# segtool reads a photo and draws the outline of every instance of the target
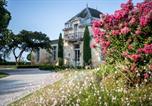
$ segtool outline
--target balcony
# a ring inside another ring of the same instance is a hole
[[[67,27],[62,30],[65,31],[72,30],[74,28],[71,27]]]
[[[64,40],[71,42],[74,42],[83,40],[83,32],[74,32],[76,33],[72,33],[65,35],[64,36]]]

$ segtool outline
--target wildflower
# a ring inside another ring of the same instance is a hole
[[[145,79],[149,78],[149,74],[147,73],[144,74],[144,79]]]

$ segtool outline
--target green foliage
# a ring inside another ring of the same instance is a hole
[[[49,38],[46,34],[39,32],[34,31],[36,32],[29,31],[23,30],[20,33],[14,36],[13,35],[13,40],[9,46],[10,50],[12,50],[17,64],[19,63],[22,56],[23,52],[31,52],[35,50],[40,48],[45,49],[49,52],[51,52],[51,42]],[[19,51],[19,53],[17,56],[16,51]]]
[[[117,71],[115,66],[113,65],[106,64],[102,64],[99,68],[95,69],[98,71],[96,73],[97,79],[101,80],[102,79],[110,74],[111,74]]]
[[[39,68],[39,65],[28,65],[24,64],[26,65],[18,65],[17,68]]]
[[[1,36],[0,37],[0,57],[3,61],[4,63],[5,61],[5,59],[7,56],[8,58],[11,52],[9,46],[9,44],[11,44],[13,36],[13,34],[11,30],[5,29],[1,34],[3,35]]]
[[[60,66],[62,66],[64,64],[63,55],[63,43],[62,34],[60,33],[58,44],[58,57],[59,61],[58,59],[59,65]]]
[[[11,15],[9,11],[5,8],[6,4],[6,1],[4,0],[0,0],[0,33],[4,31],[2,30],[5,30],[6,29],[8,25],[10,20],[11,20]]]
[[[0,65],[5,65],[3,66],[12,65],[16,65],[16,62],[10,62],[4,61],[6,62],[0,62]],[[32,63],[28,62],[20,62],[19,65],[30,65]]]
[[[39,68],[40,70],[44,70],[55,71],[55,72],[60,71],[65,69],[67,68],[63,66],[59,66],[49,65],[40,65]]]
[[[1,72],[0,73],[0,78],[2,78],[8,76],[8,74]]]
[[[31,61],[31,54],[30,52],[27,56],[27,60],[30,61]]]
[[[7,30],[7,26],[8,26],[10,19],[11,21],[11,16],[10,12],[6,9],[6,1],[4,0],[0,0],[0,61],[5,61],[5,57],[8,56],[9,52],[8,53],[8,48],[6,47],[8,42],[10,39],[6,39],[8,38],[8,32],[10,31]]]
[[[88,26],[85,27],[85,28],[83,40],[83,56],[84,66],[87,65],[91,65],[91,53],[90,42],[91,38],[89,32]]]

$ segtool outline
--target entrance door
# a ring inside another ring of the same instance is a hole
[[[75,66],[80,66],[80,46],[79,45],[75,45],[75,50],[74,48],[75,54]]]

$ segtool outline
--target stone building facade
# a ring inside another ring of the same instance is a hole
[[[72,18],[65,23],[65,28],[63,29],[64,33],[64,63],[65,65],[76,66],[83,66],[83,55],[86,55],[84,54],[83,53],[83,38],[85,27],[86,26],[88,26],[90,34],[90,35],[92,38],[91,23],[94,19],[99,19],[100,14],[103,14],[97,10],[92,8],[86,7],[86,8],[82,10],[82,11]],[[99,63],[100,59],[96,59],[96,58],[101,57],[98,50],[92,49],[92,61],[93,65],[97,65]],[[90,43],[93,42],[92,40]]]
[[[83,36],[85,28],[85,26],[88,26],[91,38],[93,34],[92,35],[91,26],[92,20],[99,19],[100,14],[102,14],[101,12],[95,9],[91,8],[87,6],[85,9],[84,9],[79,13],[73,17],[65,23],[65,26],[63,30],[64,34],[63,36],[64,44],[64,65],[67,66],[83,66],[83,55],[86,55],[84,54],[83,53]],[[52,43],[52,53],[51,55],[49,54],[44,50],[39,50],[40,53],[33,53],[33,60],[35,61],[35,65],[36,64],[41,64],[44,62],[48,62],[52,64],[56,64],[57,66],[58,57],[57,59],[58,47],[58,40],[53,40]],[[97,66],[100,62],[101,64],[101,56],[100,49],[96,48],[97,49],[93,48],[91,50],[92,58],[92,62],[93,66]],[[94,42],[95,41],[91,40],[90,43]],[[38,62],[36,62],[38,60],[40,61]],[[38,57],[39,59],[37,59]]]

